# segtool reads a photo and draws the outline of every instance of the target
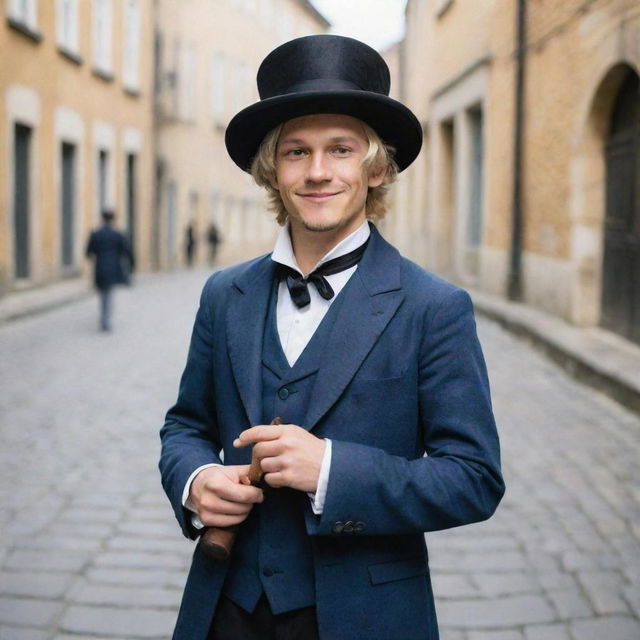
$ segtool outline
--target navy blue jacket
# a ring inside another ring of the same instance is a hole
[[[306,533],[312,541],[318,623],[322,640],[365,638],[369,640],[437,640],[438,634],[424,533],[488,519],[504,494],[498,438],[492,413],[487,375],[468,294],[406,260],[373,229],[370,243],[356,271],[340,295],[345,296],[328,342],[325,362],[319,370],[305,426],[316,435],[333,439],[333,451],[324,512],[316,517],[305,500]],[[221,449],[227,464],[248,464],[250,451],[233,449],[232,442],[242,430],[261,422],[261,345],[269,296],[274,276],[274,262],[268,255],[214,274],[204,287],[177,402],[169,412],[161,432],[162,448],[160,464],[163,485],[186,537],[196,536],[180,500],[189,475],[200,465],[220,461]],[[174,636],[178,640],[205,640],[228,565],[209,562],[196,547]]]
[[[91,233],[86,250],[86,256],[95,256],[94,275],[94,282],[96,287],[102,289],[119,284],[129,284],[129,273],[133,270],[134,260],[130,244],[125,235],[109,226],[105,225]]]

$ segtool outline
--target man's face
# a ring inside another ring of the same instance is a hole
[[[362,123],[355,118],[346,115],[318,114],[298,118],[288,121],[283,127],[278,141],[276,155],[276,181],[274,185],[279,191],[289,216],[292,232],[333,232],[342,239],[365,221],[365,206],[368,188],[378,186],[382,183],[385,171],[380,171],[377,176],[369,175],[362,162],[368,150],[369,145]]]

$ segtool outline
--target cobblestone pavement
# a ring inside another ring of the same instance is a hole
[[[157,433],[163,414],[175,397],[204,271],[145,277],[133,288],[116,292],[116,330],[108,335],[97,333],[97,301],[91,299],[0,327],[0,640],[60,640],[169,638],[193,544],[181,537],[160,486],[156,465],[159,448]],[[491,322],[478,321],[489,366],[502,442],[508,492],[496,516],[486,523],[427,535],[443,640],[640,640],[640,419],[591,390],[576,383],[555,366]]]

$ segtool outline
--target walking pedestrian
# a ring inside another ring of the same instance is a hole
[[[113,298],[113,287],[120,284],[130,284],[130,274],[134,268],[134,257],[129,241],[126,236],[114,228],[115,213],[111,210],[104,210],[102,214],[102,227],[91,232],[86,251],[86,256],[94,259],[94,283],[98,292],[100,305],[99,320],[99,326],[102,331],[108,331],[112,330]]]
[[[207,239],[209,246],[209,262],[210,266],[214,266],[216,259],[219,245],[221,241],[221,236],[216,224],[212,221],[209,226],[207,233]]]
[[[196,240],[194,227],[194,223],[192,222],[187,225],[185,236],[185,254],[187,266],[190,267],[193,265],[193,261],[196,245]]]
[[[271,51],[258,70],[259,101],[236,114],[226,130],[227,151],[267,192],[281,228],[273,253],[215,273],[204,286],[177,402],[169,411],[163,428],[160,467],[163,484],[184,534],[192,539],[234,526],[238,534],[227,561],[212,560],[203,541],[196,548],[174,634],[175,640],[293,638],[301,639],[436,640],[438,632],[424,533],[490,518],[503,494],[498,442],[483,355],[477,339],[469,294],[406,260],[382,237],[372,222],[386,212],[385,195],[397,172],[405,169],[420,152],[422,126],[407,107],[389,97],[389,69],[377,52],[357,40],[324,34],[296,39]],[[257,487],[248,483],[252,458],[263,476]]]

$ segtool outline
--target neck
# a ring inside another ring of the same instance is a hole
[[[290,227],[290,233],[293,252],[297,263],[303,275],[308,275],[323,257],[343,240],[358,228],[359,225],[342,229],[333,229],[326,231],[312,231],[293,224]]]

